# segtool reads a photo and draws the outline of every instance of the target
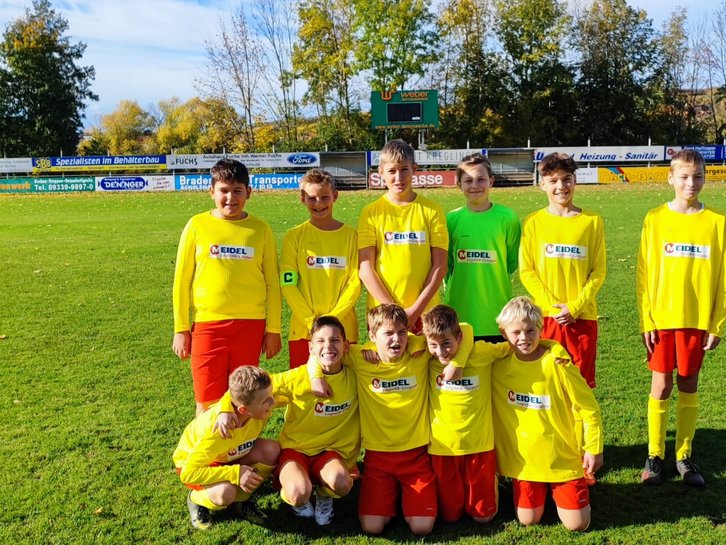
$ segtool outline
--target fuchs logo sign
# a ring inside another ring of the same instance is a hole
[[[351,408],[352,404],[351,399],[342,403],[336,404],[317,402],[314,407],[314,415],[322,417],[335,417],[345,413]]]
[[[710,259],[710,246],[702,245],[697,245],[685,243],[677,243],[669,242],[664,245],[665,257],[686,257],[698,259]]]
[[[587,255],[587,246],[567,245],[552,243],[547,243],[545,246],[545,257],[550,258],[560,258],[582,260],[586,259]]]
[[[447,381],[443,380],[443,377],[440,373],[436,378],[436,388],[442,391],[457,392],[471,392],[479,389],[480,381],[478,375],[463,377],[459,380]]]
[[[215,259],[227,259],[250,260],[254,259],[254,247],[220,245],[214,244],[210,246],[209,257]]]
[[[527,393],[520,393],[510,390],[508,393],[508,400],[509,404],[524,408],[543,410],[549,410],[551,407],[551,400],[549,395],[542,395]]]
[[[375,392],[384,394],[415,389],[417,385],[416,375],[412,376],[391,380],[382,380],[378,378],[373,378],[371,381],[371,390]]]
[[[237,447],[227,452],[227,456],[229,460],[237,459],[247,454],[252,448],[254,446],[255,440],[250,440],[241,444]]]
[[[384,243],[387,245],[411,245],[426,244],[426,231],[394,232],[389,231],[384,233]]]
[[[312,164],[316,162],[318,158],[314,155],[305,153],[297,153],[291,155],[287,158],[288,162],[296,166],[303,166]]]
[[[310,255],[306,260],[308,269],[346,269],[347,260],[345,256],[318,256]]]
[[[461,249],[457,251],[457,256],[458,262],[465,263],[497,263],[497,255],[495,250],[475,250]]]

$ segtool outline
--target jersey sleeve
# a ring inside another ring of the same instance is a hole
[[[371,212],[371,205],[367,205],[362,211],[359,218],[357,233],[357,241],[358,249],[362,249],[370,247],[376,247],[377,243],[376,231]]]
[[[651,306],[649,290],[649,259],[648,252],[650,231],[649,220],[649,216],[646,216],[642,229],[636,271],[636,290],[637,302],[640,320],[640,333],[654,331],[656,327],[651,314]]]
[[[298,316],[303,319],[309,330],[315,317],[313,310],[309,307],[303,295],[298,287],[300,271],[299,270],[297,257],[300,243],[299,238],[299,231],[292,230],[287,232],[283,239],[280,263],[280,279],[281,291],[294,316]]]
[[[190,454],[186,462],[180,471],[180,478],[183,483],[193,485],[209,485],[220,482],[229,482],[235,485],[239,485],[240,469],[240,464],[234,464],[214,466],[209,466],[209,460],[214,458],[216,453],[213,447],[219,446],[219,440],[211,437],[205,437],[194,449]]]
[[[540,302],[542,307],[552,308],[554,301],[551,293],[539,277],[535,267],[538,254],[536,233],[534,232],[533,221],[525,220],[522,232],[519,255],[519,263],[520,279],[523,285],[535,301]]]
[[[429,227],[431,240],[430,244],[431,248],[436,247],[448,252],[449,246],[449,237],[446,219],[442,208],[434,202],[431,208],[430,224]]]
[[[603,453],[603,433],[600,409],[592,390],[583,378],[578,368],[572,363],[556,364],[563,378],[564,383],[573,404],[573,410],[580,414],[583,421],[583,451],[596,455]]]
[[[519,261],[519,252],[521,237],[521,225],[518,217],[513,213],[506,232],[506,238],[505,242],[507,250],[507,271],[509,275],[512,275],[518,267]]]
[[[462,340],[459,345],[456,353],[450,363],[455,367],[460,368],[464,368],[474,347],[474,336],[473,327],[469,324],[461,321],[460,326],[462,334]]]
[[[583,308],[594,301],[604,282],[606,274],[606,249],[603,223],[602,219],[598,217],[595,223],[594,257],[590,273],[585,283],[576,299],[567,302],[568,309],[575,319],[581,314]]]
[[[266,332],[273,333],[281,333],[281,295],[278,274],[277,252],[274,238],[270,227],[266,224],[262,267],[266,290],[266,304],[267,308],[266,327]]]
[[[721,338],[724,332],[724,327],[726,324],[726,282],[725,278],[726,272],[726,248],[723,247],[726,242],[726,232],[723,231],[717,236],[721,244],[721,258],[719,262],[714,264],[714,273],[718,275],[716,291],[716,296],[714,300],[709,329],[709,333]]]
[[[191,219],[184,228],[181,235],[176,258],[172,295],[173,301],[174,332],[177,333],[191,330],[190,315],[191,292],[195,266],[195,243]]]
[[[347,259],[349,264],[348,271],[348,276],[346,280],[346,284],[335,306],[330,312],[330,314],[340,319],[352,309],[354,308],[361,292],[361,285],[358,273],[358,252],[357,233],[353,233],[348,245],[348,252]]]

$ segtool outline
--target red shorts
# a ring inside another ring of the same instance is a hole
[[[704,357],[703,343],[704,335],[708,334],[701,329],[685,329],[658,330],[653,353],[648,355],[649,369],[661,373],[670,373],[677,368],[678,375],[686,377],[695,375],[699,373]]]
[[[491,450],[486,452],[455,456],[445,456],[431,455],[431,463],[437,482],[437,493],[439,509],[443,520],[447,522],[453,522],[459,520],[465,512],[473,517],[482,518],[492,517],[497,511],[498,505],[498,482],[496,472],[496,461],[495,452]]]
[[[324,466],[331,460],[338,459],[345,466],[345,462],[341,456],[336,451],[325,451],[313,456],[309,456],[293,449],[286,448],[281,451],[274,473],[274,487],[280,487],[279,476],[280,471],[287,461],[293,461],[301,465],[308,475],[312,484],[317,485],[322,484],[320,481],[320,473]],[[349,469],[352,477],[357,477],[359,473],[357,466]]]
[[[598,321],[579,319],[573,324],[563,326],[551,317],[545,317],[541,337],[545,339],[555,340],[565,348],[572,358],[573,363],[579,368],[581,374],[591,388],[595,388],[596,384],[595,375],[595,367],[598,330]]]
[[[307,363],[310,355],[309,348],[309,341],[306,339],[288,340],[289,358],[290,369],[296,368]]]
[[[515,507],[529,509],[535,509],[544,506],[548,489],[552,490],[553,499],[559,508],[573,510],[579,510],[589,505],[589,489],[585,478],[559,483],[548,483],[524,481],[513,479],[513,494]]]
[[[219,400],[228,389],[228,380],[231,373],[238,367],[245,365],[258,365],[265,332],[265,319],[256,320],[230,320],[194,323],[192,327],[191,352],[191,367],[196,401],[204,403]]]
[[[397,512],[398,490],[402,492],[402,510],[405,517],[415,516],[436,517],[437,511],[436,483],[426,445],[408,451],[394,452],[366,451],[359,498],[358,515],[394,517]]]

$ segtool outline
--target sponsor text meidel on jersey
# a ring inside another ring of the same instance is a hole
[[[508,393],[508,403],[514,405],[521,407],[530,409],[547,410],[551,408],[551,400],[549,395],[544,395],[529,393],[521,393],[510,390]]]
[[[469,392],[478,390],[480,383],[478,375],[468,376],[462,377],[461,379],[449,381],[444,381],[442,375],[438,375],[436,378],[436,388],[442,391],[455,392]]]
[[[704,245],[699,245],[684,243],[669,242],[664,244],[664,255],[667,257],[688,257],[698,259],[710,259],[710,246]]]
[[[427,235],[426,231],[408,231],[398,232],[388,231],[384,233],[384,243],[387,245],[414,245],[425,244],[427,239]]]
[[[254,446],[255,440],[248,440],[235,448],[227,452],[227,457],[230,461],[241,457],[247,454],[252,448]]]
[[[413,376],[405,377],[389,380],[385,380],[374,378],[371,381],[371,390],[378,393],[389,393],[408,390],[412,390],[416,388],[417,384],[416,376],[414,374]]]
[[[497,263],[497,255],[496,251],[492,250],[459,249],[457,252],[457,256],[458,262],[465,263]]]
[[[315,403],[314,410],[315,416],[324,417],[332,417],[339,416],[347,411],[351,408],[352,403],[351,399],[344,402],[336,404],[322,402],[320,401]]]
[[[581,260],[587,258],[587,247],[585,246],[550,243],[545,243],[545,257],[550,258],[560,258]]]
[[[227,259],[250,260],[254,259],[255,247],[222,245],[211,244],[209,251],[209,257],[216,259]]]
[[[346,256],[321,256],[309,255],[306,259],[308,269],[346,269],[347,261]]]

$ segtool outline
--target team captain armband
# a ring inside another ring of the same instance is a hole
[[[280,286],[297,286],[299,277],[298,273],[293,271],[282,271],[280,274]]]

